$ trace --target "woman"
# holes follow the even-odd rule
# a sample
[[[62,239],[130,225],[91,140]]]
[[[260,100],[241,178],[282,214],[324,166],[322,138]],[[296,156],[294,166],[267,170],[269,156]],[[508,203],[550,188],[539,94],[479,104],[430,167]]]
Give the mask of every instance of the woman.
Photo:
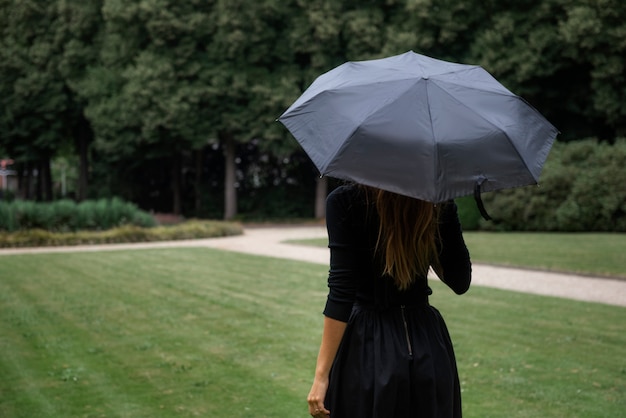
[[[471,279],[471,262],[463,238],[455,204],[451,202],[439,205],[360,185],[345,185],[334,190],[327,198],[327,224],[331,254],[329,277],[329,292],[324,313],[324,327],[314,380],[308,399],[310,414],[315,417],[358,418],[461,417],[460,388],[452,344],[445,324],[439,312],[428,304],[428,295],[432,293],[427,282],[428,269],[431,265],[442,281],[458,294],[466,293]]]

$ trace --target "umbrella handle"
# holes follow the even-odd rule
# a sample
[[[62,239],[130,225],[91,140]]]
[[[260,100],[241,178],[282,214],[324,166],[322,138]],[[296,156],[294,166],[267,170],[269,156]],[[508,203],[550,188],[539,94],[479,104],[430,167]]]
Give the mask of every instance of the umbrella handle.
[[[487,212],[482,201],[481,194],[481,185],[485,180],[484,178],[476,182],[474,189],[474,198],[476,202],[479,211],[484,219],[488,221],[492,220],[492,219]]]

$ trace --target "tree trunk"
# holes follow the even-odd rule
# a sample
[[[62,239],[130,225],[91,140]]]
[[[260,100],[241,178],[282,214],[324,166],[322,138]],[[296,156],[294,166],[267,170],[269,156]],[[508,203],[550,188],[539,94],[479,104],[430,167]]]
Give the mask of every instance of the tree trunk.
[[[33,171],[33,167],[31,162],[26,162],[23,167],[20,168],[20,173],[18,179],[18,188],[20,191],[22,199],[29,200],[32,198],[32,187]]]
[[[327,177],[318,177],[316,180],[316,185],[315,208],[315,219],[321,219],[325,218],[326,198],[327,197],[328,183]]]
[[[224,220],[232,220],[237,214],[237,202],[236,183],[235,142],[231,135],[223,135],[222,139],[222,143],[224,151],[225,164],[224,205]]]
[[[198,150],[194,151],[195,155],[195,181],[194,192],[195,196],[194,205],[194,209],[196,217],[200,216],[202,209],[202,176],[203,148]]]
[[[41,176],[42,178],[41,167],[41,161],[34,161],[32,165],[31,180],[34,183],[30,186],[34,188],[34,200],[40,203],[43,199],[43,194]]]
[[[181,156],[178,152],[172,157],[171,178],[171,183],[173,198],[173,213],[176,215],[180,215],[182,211],[181,184]]]
[[[79,156],[79,175],[76,196],[76,200],[80,202],[87,199],[88,189],[89,161],[88,151],[92,136],[91,129],[87,120],[81,114],[76,134],[76,145]]]
[[[50,171],[50,162],[48,158],[39,159],[35,165],[37,167],[36,188],[36,200],[40,202],[47,201],[51,201],[51,195],[52,185]]]
[[[45,157],[40,163],[40,172],[39,179],[41,183],[41,188],[42,200],[48,202],[53,200],[53,189],[52,185],[51,164],[49,157]]]

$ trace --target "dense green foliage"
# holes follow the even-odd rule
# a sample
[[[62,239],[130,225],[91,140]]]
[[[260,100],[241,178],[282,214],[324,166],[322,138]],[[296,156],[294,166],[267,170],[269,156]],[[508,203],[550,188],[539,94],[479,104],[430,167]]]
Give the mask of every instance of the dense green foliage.
[[[122,201],[118,198],[83,201],[79,203],[69,200],[60,200],[48,203],[41,203],[18,200],[8,203],[0,202],[0,230],[9,232],[32,229],[41,229],[53,232],[64,232],[86,230],[105,230],[126,225],[133,225],[141,227],[151,227],[156,225],[154,218],[148,213],[139,209],[135,204]]]
[[[243,216],[279,216],[296,211],[299,216],[310,216],[314,200],[316,172],[296,144],[276,119],[318,75],[347,60],[361,60],[403,53],[410,49],[437,58],[482,65],[511,90],[528,100],[559,128],[562,143],[592,137],[609,144],[626,134],[626,42],[626,3],[619,0],[527,0],[520,2],[429,0],[376,0],[367,2],[312,0],[180,0],[89,0],[0,0],[0,156],[14,159],[19,182],[18,198],[46,200],[64,196],[53,168],[59,159],[73,162],[77,178],[68,184],[68,196],[78,200],[117,196],[137,203],[142,209],[201,217],[235,217],[238,205]],[[574,219],[595,208],[576,209],[572,202],[561,210],[558,225],[576,224],[597,228],[592,222]],[[263,201],[273,188],[283,189],[274,196],[291,196],[285,207],[274,201],[269,205]],[[613,184],[614,201],[624,197],[618,184]],[[574,193],[584,193],[585,186],[578,185]]]
[[[462,226],[464,230],[475,230],[479,229],[480,225],[481,215],[479,211],[475,200],[473,196],[468,196],[460,198],[454,200],[457,205],[457,209],[458,213]]]
[[[488,229],[531,231],[591,231],[626,232],[626,169],[626,139],[620,139],[613,145],[592,140],[577,141],[569,144],[556,144],[551,151],[538,187],[528,187],[485,194],[482,199],[495,222],[482,222],[481,227]]]

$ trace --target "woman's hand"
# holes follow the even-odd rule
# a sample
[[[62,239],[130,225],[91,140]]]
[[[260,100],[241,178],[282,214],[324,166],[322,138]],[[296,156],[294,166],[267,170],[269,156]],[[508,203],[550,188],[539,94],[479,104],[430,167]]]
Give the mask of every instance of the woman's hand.
[[[326,409],[324,405],[324,401],[328,387],[328,378],[319,378],[315,377],[313,384],[307,399],[309,407],[309,412],[312,417],[317,418],[326,418],[330,417],[330,411]]]
[[[347,323],[325,316],[321,343],[316,366],[314,381],[307,399],[309,406],[309,413],[316,418],[326,418],[330,417],[330,411],[325,408],[324,402],[329,385],[329,376],[330,370],[347,325]]]

